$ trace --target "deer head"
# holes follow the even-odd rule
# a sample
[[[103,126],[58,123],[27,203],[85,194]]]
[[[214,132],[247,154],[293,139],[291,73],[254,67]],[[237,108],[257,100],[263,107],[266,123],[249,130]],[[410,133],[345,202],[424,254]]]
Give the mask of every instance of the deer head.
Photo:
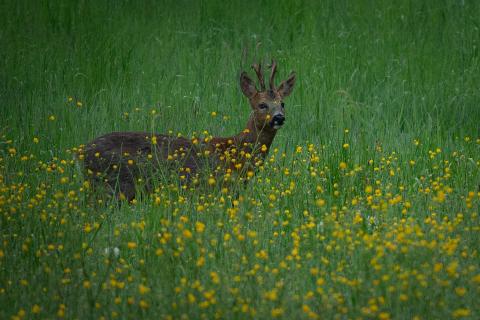
[[[295,81],[295,74],[293,71],[286,80],[282,82],[276,88],[274,80],[277,66],[275,61],[272,60],[270,77],[269,82],[269,89],[266,89],[264,78],[260,64],[254,64],[252,67],[256,73],[260,84],[260,90],[257,89],[253,80],[248,76],[246,72],[242,72],[240,78],[240,84],[242,92],[249,100],[252,109],[253,119],[258,130],[268,130],[275,131],[283,126],[285,119],[285,106],[283,99],[288,96],[292,92]]]

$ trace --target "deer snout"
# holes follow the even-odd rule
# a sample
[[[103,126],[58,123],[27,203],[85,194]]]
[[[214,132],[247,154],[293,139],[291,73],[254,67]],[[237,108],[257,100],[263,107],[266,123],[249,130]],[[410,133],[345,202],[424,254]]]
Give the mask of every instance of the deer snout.
[[[284,115],[279,113],[280,114],[275,114],[272,119],[271,124],[274,129],[278,129],[279,128],[283,125],[285,120],[285,116]]]
[[[277,114],[275,115],[274,115],[273,119],[272,119],[274,123],[279,125],[283,125],[283,124],[285,120],[285,116],[282,114]]]

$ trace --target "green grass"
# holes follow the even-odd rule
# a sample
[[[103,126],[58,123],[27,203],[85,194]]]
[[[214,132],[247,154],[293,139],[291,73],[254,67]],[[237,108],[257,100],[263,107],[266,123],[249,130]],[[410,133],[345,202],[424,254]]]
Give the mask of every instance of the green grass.
[[[391,318],[400,319],[479,318],[480,268],[479,250],[480,118],[480,5],[474,1],[383,1],[240,1],[224,5],[222,1],[108,2],[60,1],[56,2],[0,1],[0,318],[251,318]],[[94,205],[84,182],[80,163],[73,158],[74,149],[106,132],[131,130],[192,135],[206,131],[215,136],[229,136],[242,130],[250,112],[247,100],[241,94],[238,81],[241,70],[249,71],[254,58],[277,59],[282,80],[294,69],[297,73],[297,85],[287,101],[287,124],[277,134],[269,162],[236,198],[217,189],[181,190],[166,184],[153,195],[131,205]]]

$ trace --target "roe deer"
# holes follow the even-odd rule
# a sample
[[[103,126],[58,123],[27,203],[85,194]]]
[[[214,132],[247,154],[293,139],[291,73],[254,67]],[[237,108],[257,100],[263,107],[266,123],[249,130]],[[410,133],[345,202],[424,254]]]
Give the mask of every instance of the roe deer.
[[[123,199],[133,200],[135,196],[135,185],[139,180],[145,182],[147,189],[151,187],[155,174],[175,173],[188,182],[195,178],[202,166],[208,166],[218,175],[222,174],[230,176],[234,172],[252,177],[255,165],[263,160],[268,152],[277,131],[285,122],[285,108],[283,99],[291,93],[295,82],[295,72],[291,73],[288,78],[276,87],[274,81],[277,64],[272,60],[269,89],[266,89],[263,73],[260,64],[251,65],[259,79],[260,89],[257,88],[253,80],[243,71],[240,76],[240,86],[243,93],[249,100],[252,110],[245,129],[238,134],[230,137],[215,137],[199,142],[195,140],[145,132],[114,132],[99,137],[87,144],[84,151],[85,167],[89,178],[94,183],[104,183],[112,193]],[[149,172],[144,170],[147,163],[151,163]]]

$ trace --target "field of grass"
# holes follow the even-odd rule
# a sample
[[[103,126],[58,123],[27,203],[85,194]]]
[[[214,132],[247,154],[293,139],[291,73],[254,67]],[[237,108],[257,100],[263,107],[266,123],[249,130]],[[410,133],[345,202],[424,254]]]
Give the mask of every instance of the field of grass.
[[[118,318],[201,319],[205,318],[362,319],[480,319],[480,189],[480,3],[476,1],[289,1],[237,1],[229,3],[210,1],[85,1],[0,1],[0,319],[111,319]],[[242,69],[254,74],[249,67],[256,57],[268,61],[273,57],[279,62],[278,78],[285,79],[291,70],[297,71],[297,85],[286,102],[286,124],[278,133],[266,162],[238,195],[221,188],[181,189],[176,184],[160,182],[155,193],[131,204],[96,203],[83,176],[82,163],[73,156],[80,146],[102,134],[113,131],[141,131],[198,136],[229,136],[243,129],[250,112],[247,100],[240,92],[238,79]]]

